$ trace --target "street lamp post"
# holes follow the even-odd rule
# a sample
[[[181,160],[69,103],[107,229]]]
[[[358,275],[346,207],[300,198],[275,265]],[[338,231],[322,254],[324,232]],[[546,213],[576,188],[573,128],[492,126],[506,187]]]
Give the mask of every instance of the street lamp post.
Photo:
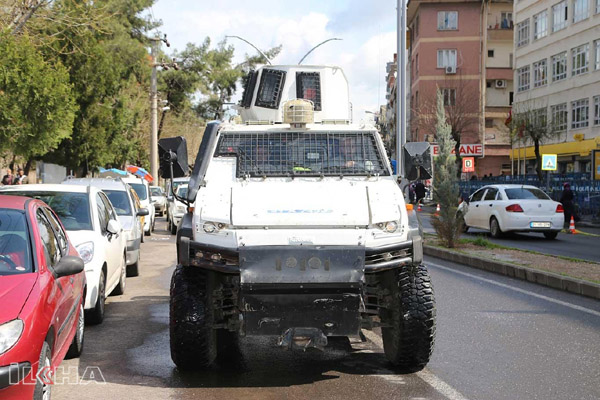
[[[406,49],[406,0],[397,0],[397,75],[396,102],[396,172],[399,177],[403,177],[405,172],[401,160],[403,147],[406,141]]]

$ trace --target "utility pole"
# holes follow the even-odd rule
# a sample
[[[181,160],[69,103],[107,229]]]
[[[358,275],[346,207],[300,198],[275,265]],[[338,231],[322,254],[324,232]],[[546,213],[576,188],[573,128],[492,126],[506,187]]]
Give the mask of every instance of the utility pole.
[[[156,37],[150,38],[151,44],[151,50],[152,66],[150,94],[151,108],[151,129],[150,152],[150,174],[158,183],[158,121],[158,104],[157,81],[157,67],[164,64],[157,63],[158,51],[160,42],[164,42],[169,48],[170,46],[165,34],[163,38]]]
[[[399,177],[404,177],[404,166],[402,160],[402,153],[403,147],[406,142],[406,27],[407,23],[406,18],[406,0],[397,0],[397,59],[396,104],[396,172]]]

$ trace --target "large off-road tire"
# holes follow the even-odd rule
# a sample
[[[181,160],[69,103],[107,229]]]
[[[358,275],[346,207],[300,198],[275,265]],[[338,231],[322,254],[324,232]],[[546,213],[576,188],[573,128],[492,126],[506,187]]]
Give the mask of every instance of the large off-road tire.
[[[172,276],[170,294],[170,342],[171,358],[178,368],[184,370],[191,370],[207,368],[215,361],[217,354],[217,332],[213,327],[213,298],[212,293],[214,282],[214,273],[196,268],[178,265]]]
[[[96,325],[102,323],[104,316],[105,310],[106,290],[106,278],[103,270],[102,270],[99,278],[98,287],[98,295],[96,303],[94,308],[85,311],[85,322],[90,325]]]
[[[435,320],[436,312],[434,294],[429,274],[424,265],[409,265],[385,273],[381,281],[388,293],[385,304],[387,309],[382,310],[382,333],[385,355],[393,365],[404,371],[411,372],[422,370],[429,361],[433,350],[435,338]]]
[[[51,382],[46,382],[45,378],[49,377],[51,365],[51,349],[47,342],[44,342],[41,350],[38,367],[36,378],[36,383],[34,391],[33,400],[43,400],[50,399],[51,395],[51,390],[52,386]],[[45,373],[40,373],[40,369],[44,369]]]
[[[490,220],[490,232],[491,236],[495,238],[499,238],[503,236],[503,233],[500,227],[498,220],[494,217],[493,216]]]
[[[80,356],[83,350],[84,341],[85,323],[85,317],[83,301],[80,306],[79,312],[77,316],[76,328],[76,332],[72,342],[66,354],[66,359],[76,358]]]

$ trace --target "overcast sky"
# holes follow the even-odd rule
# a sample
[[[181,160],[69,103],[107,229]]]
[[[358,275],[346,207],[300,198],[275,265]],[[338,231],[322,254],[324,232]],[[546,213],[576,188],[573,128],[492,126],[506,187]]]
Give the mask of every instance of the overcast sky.
[[[344,41],[332,41],[315,50],[302,64],[317,64],[336,65],[343,68],[349,80],[351,101],[354,107],[354,122],[372,118],[365,110],[378,111],[378,104],[385,104],[385,64],[392,60],[396,47],[396,0],[304,0],[300,1],[280,0],[158,0],[152,9],[154,19],[163,21],[160,31],[166,33],[173,49],[182,50],[188,42],[200,44],[208,35],[214,45],[224,39],[225,35],[241,36],[264,51],[280,44],[284,47],[272,64],[296,64],[314,46],[324,40],[335,37],[342,38]],[[236,39],[229,39],[236,49],[235,62],[242,61],[245,53],[252,54],[256,51],[245,43]],[[233,100],[239,99],[241,92]]]

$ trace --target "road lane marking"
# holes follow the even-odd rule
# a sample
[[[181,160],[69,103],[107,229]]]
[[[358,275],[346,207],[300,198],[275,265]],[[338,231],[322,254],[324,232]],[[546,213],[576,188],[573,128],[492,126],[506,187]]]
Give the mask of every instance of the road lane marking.
[[[426,368],[414,374],[438,392],[450,400],[468,400],[467,398],[451,386],[442,380]],[[363,330],[364,335],[373,343],[380,348],[383,349],[383,340],[376,333],[367,330]],[[383,374],[378,376],[395,383],[399,383],[403,381],[396,375],[387,375]]]
[[[557,304],[576,310],[600,317],[600,312],[581,306],[559,300],[546,296],[515,287],[510,285],[498,282],[469,273],[461,271],[448,267],[443,266],[432,262],[425,262],[425,264],[451,272],[478,280],[521,293]]]

